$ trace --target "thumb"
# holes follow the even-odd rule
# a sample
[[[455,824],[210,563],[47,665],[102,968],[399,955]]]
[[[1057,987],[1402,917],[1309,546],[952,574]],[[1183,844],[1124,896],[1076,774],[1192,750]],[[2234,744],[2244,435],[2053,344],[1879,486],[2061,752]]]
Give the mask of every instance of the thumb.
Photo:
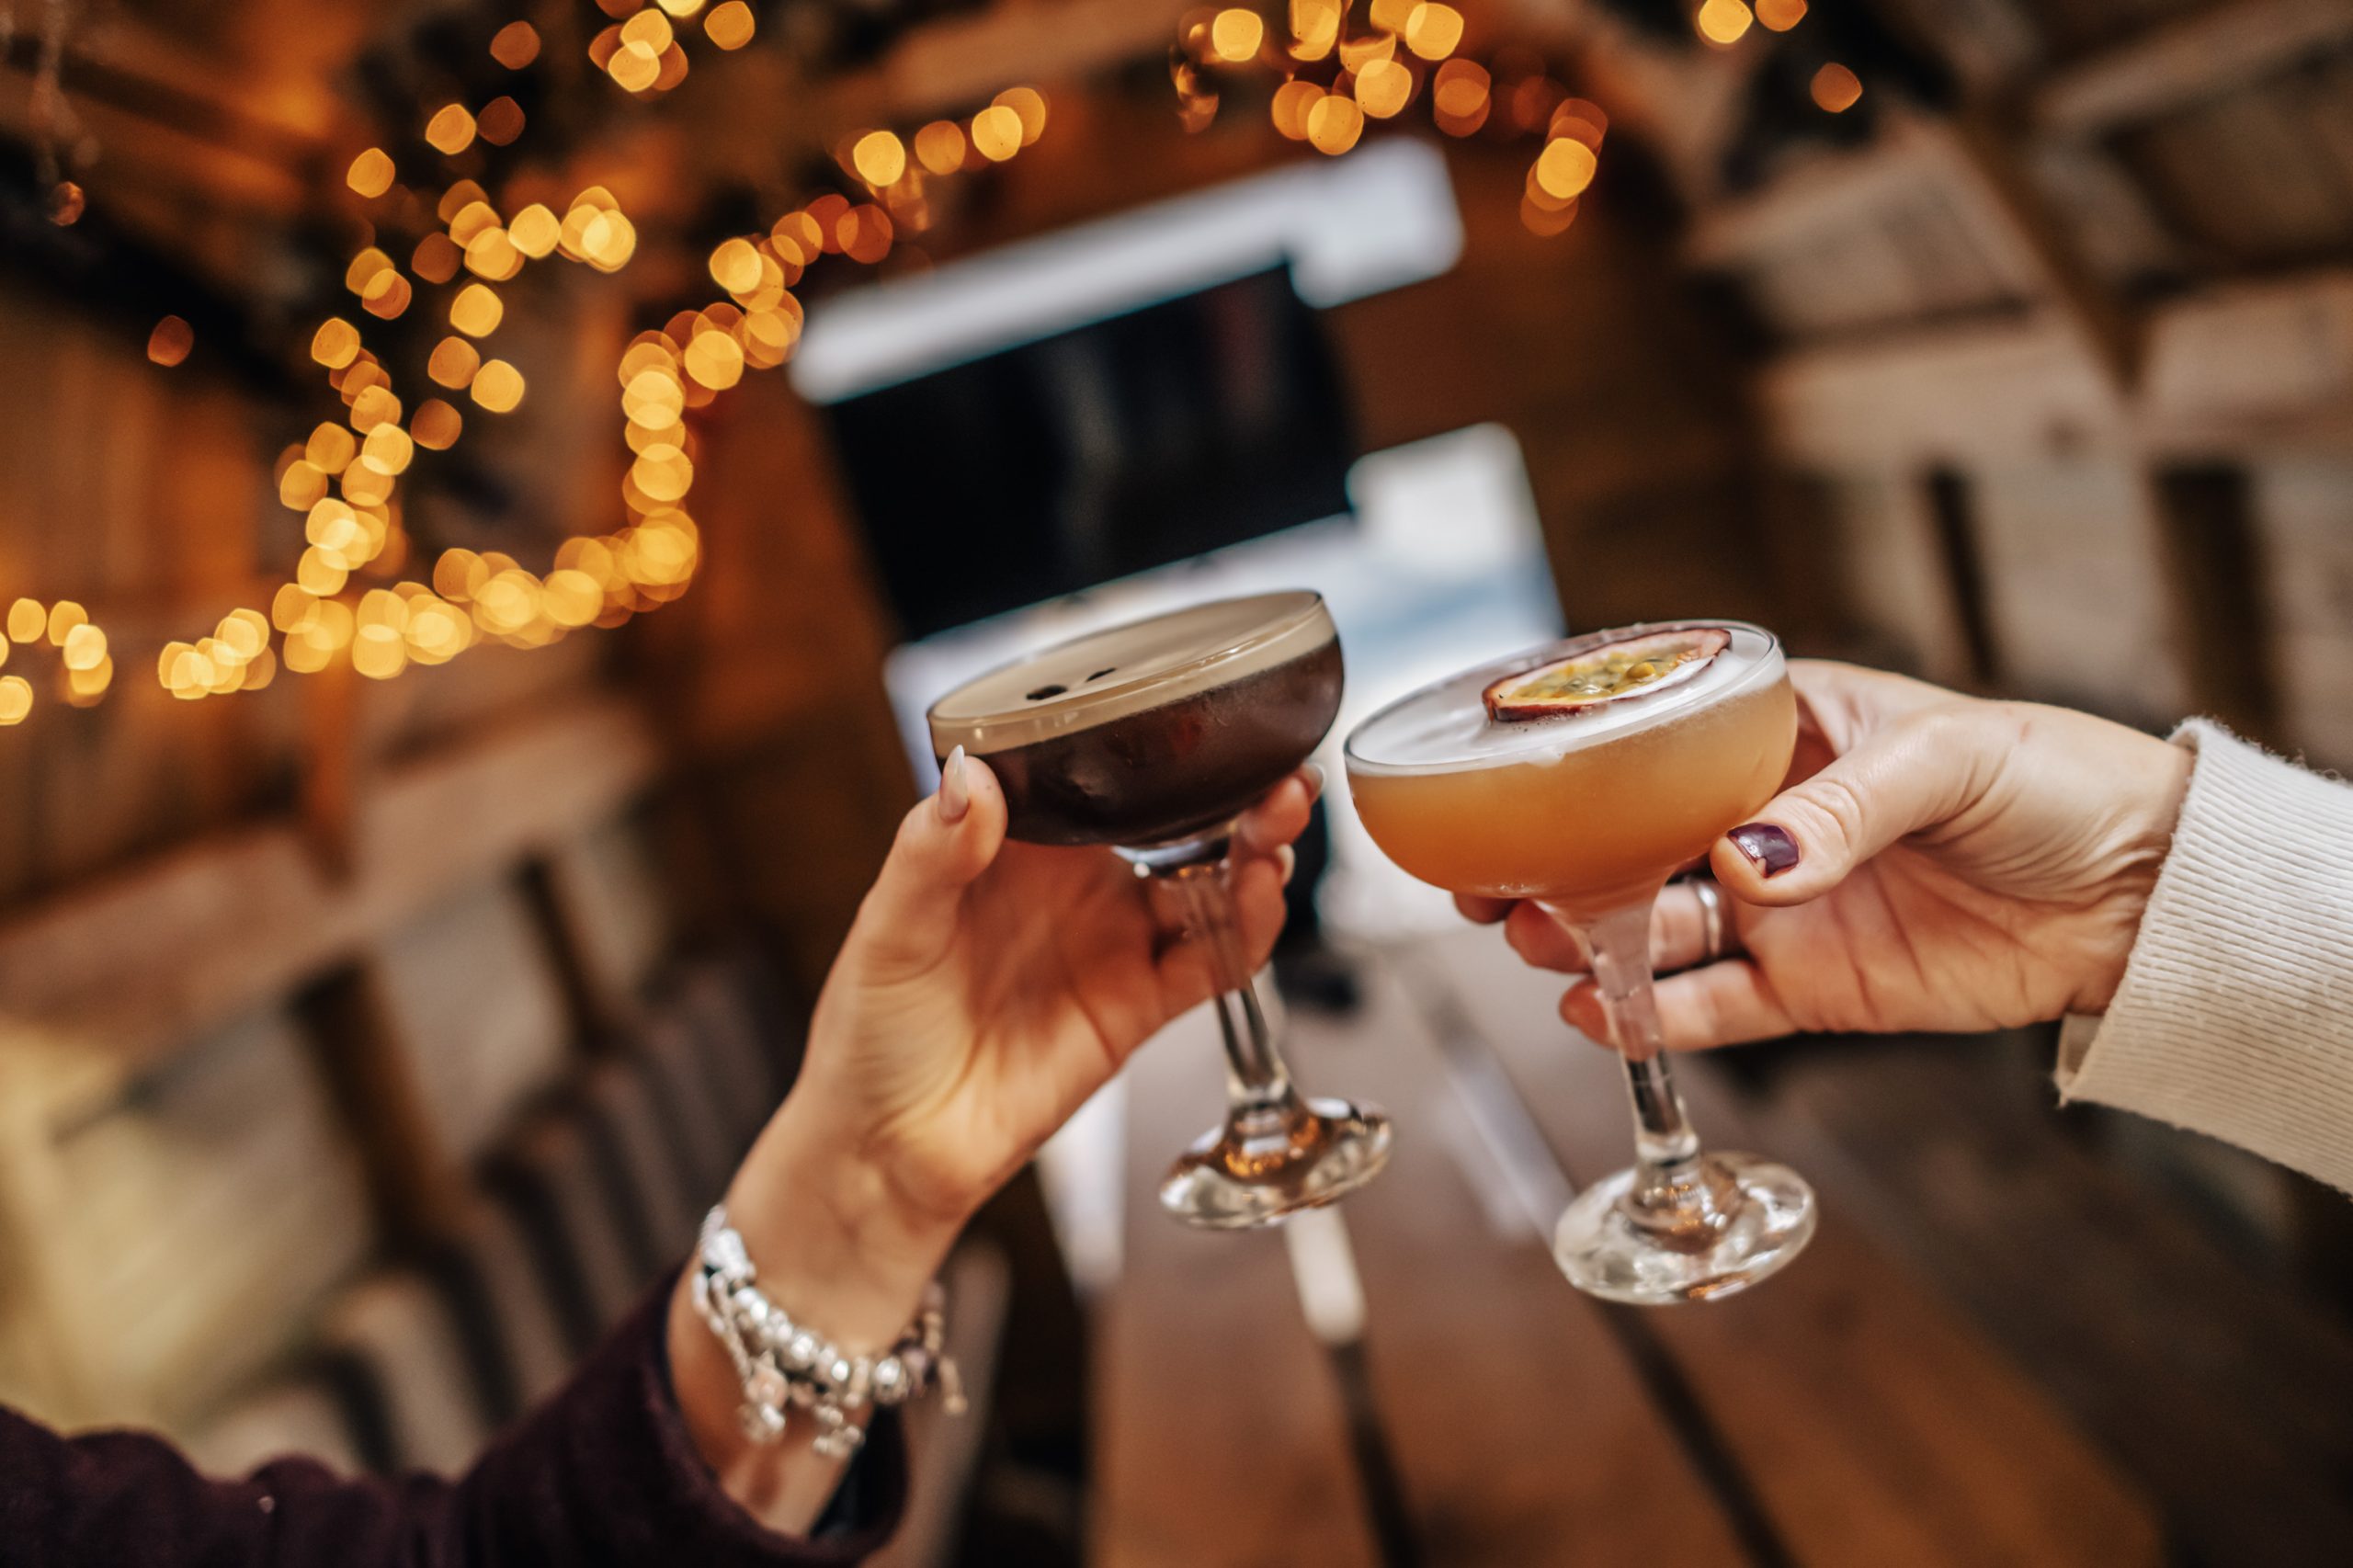
[[[1006,840],[1007,803],[991,768],[959,747],[947,758],[938,791],[912,809],[903,820],[890,854],[857,915],[855,934],[870,957],[887,962],[922,966],[936,960],[949,947],[961,915],[961,893],[994,863]]]
[[[1736,898],[1755,905],[1789,905],[1807,902],[1837,886],[1859,866],[1902,837],[1951,818],[1972,798],[1984,758],[1982,736],[1949,710],[1920,712],[1878,731],[1817,772],[1768,801],[1755,820],[1731,829],[1711,847],[1711,865],[1720,884]]]

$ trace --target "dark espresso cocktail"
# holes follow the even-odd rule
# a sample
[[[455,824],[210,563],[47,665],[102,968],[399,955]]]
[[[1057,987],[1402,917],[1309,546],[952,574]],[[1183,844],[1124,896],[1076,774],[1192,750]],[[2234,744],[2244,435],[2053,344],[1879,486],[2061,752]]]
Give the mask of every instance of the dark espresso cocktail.
[[[1380,1111],[1297,1094],[1265,1025],[1233,927],[1226,858],[1234,820],[1306,760],[1337,715],[1344,678],[1339,639],[1319,595],[1301,591],[1204,604],[1078,638],[975,679],[936,702],[928,716],[934,747],[944,760],[956,747],[990,767],[1005,790],[1011,836],[1039,845],[1109,846],[1165,888],[1185,912],[1186,937],[1202,944],[1221,990],[1215,1006],[1230,1063],[1228,1119],[1182,1156],[1160,1191],[1164,1206],[1192,1223],[1221,1227],[1256,1226],[1332,1200],[1373,1176],[1387,1158],[1389,1125]]]
[[[1036,843],[1144,845],[1164,842],[1229,822],[1300,765],[1327,731],[1338,709],[1344,679],[1340,645],[1326,622],[1302,626],[1257,649],[1230,650],[1215,659],[1123,628],[1066,645],[1024,666],[1023,684],[1041,672],[1057,676],[1024,686],[1016,707],[994,722],[965,722],[934,711],[935,742],[942,753],[956,744],[988,762],[1006,790],[1013,836]],[[1181,676],[1171,672],[1171,654],[1195,666]],[[1214,638],[1223,625],[1200,628]]]

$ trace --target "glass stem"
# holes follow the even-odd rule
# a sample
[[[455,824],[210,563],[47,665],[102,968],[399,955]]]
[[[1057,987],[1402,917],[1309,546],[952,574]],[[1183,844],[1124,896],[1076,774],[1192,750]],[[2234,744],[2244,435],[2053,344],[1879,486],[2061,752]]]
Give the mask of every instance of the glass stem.
[[[1657,1221],[1677,1227],[1711,1219],[1717,1196],[1702,1175],[1699,1137],[1693,1131],[1665,1053],[1655,1002],[1650,950],[1650,901],[1593,919],[1569,922],[1586,950],[1611,1038],[1623,1061],[1633,1116],[1637,1155],[1635,1181],[1628,1200],[1634,1210],[1655,1216]]]
[[[1217,992],[1212,1001],[1226,1054],[1230,1107],[1235,1122],[1254,1126],[1290,1117],[1296,1100],[1289,1073],[1278,1051],[1243,961],[1235,926],[1225,858],[1218,857],[1154,872],[1177,893],[1187,934],[1201,943],[1211,961]]]

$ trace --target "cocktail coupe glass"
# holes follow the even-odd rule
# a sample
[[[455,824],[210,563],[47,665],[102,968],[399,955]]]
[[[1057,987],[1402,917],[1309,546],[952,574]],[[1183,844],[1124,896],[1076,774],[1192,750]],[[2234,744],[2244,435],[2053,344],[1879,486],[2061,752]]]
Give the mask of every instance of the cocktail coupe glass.
[[[1303,591],[1218,601],[1122,625],[1057,645],[971,681],[935,703],[928,715],[935,751],[944,758],[956,745],[988,763],[1006,790],[1012,837],[1043,845],[1108,846],[1167,893],[1214,970],[1216,1015],[1227,1058],[1227,1117],[1178,1158],[1159,1190],[1162,1206],[1187,1222],[1217,1229],[1259,1226],[1332,1201],[1369,1181],[1386,1163],[1392,1131],[1381,1110],[1337,1099],[1305,1097],[1295,1086],[1259,1006],[1235,929],[1228,853],[1238,816],[1303,762],[1331,726],[1339,704],[1344,673],[1336,631],[1320,596]]]
[[[1411,694],[1364,721],[1346,743],[1347,766],[1355,804],[1372,838],[1408,873],[1454,892],[1536,901],[1576,937],[1587,958],[1612,1038],[1620,1049],[1633,1111],[1636,1164],[1582,1191],[1559,1218],[1553,1242],[1556,1261],[1574,1285],[1603,1299],[1645,1305],[1724,1296],[1784,1267],[1812,1237],[1816,1210],[1811,1187],[1788,1167],[1748,1154],[1703,1152],[1662,1051],[1648,933],[1654,902],[1672,875],[1703,857],[1718,835],[1750,818],[1781,786],[1793,751],[1797,715],[1780,647],[1769,632],[1740,622],[1655,623],[1583,636],[1473,669]]]

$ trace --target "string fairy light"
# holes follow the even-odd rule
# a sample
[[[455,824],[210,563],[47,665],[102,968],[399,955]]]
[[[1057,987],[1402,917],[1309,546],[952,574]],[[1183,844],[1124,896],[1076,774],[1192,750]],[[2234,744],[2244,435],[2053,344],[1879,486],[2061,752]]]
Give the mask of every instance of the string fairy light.
[[[508,216],[475,179],[457,176],[436,192],[382,146],[362,148],[342,171],[356,199],[428,205],[436,222],[404,257],[363,242],[343,276],[358,309],[320,323],[308,351],[346,410],[283,454],[272,472],[280,503],[301,516],[305,547],[267,608],[233,609],[205,638],[165,644],[154,666],[162,687],[187,701],[267,688],[279,670],[313,674],[341,661],[371,680],[447,663],[484,642],[542,648],[578,630],[615,627],[686,593],[701,562],[701,533],[689,510],[699,444],[688,417],[755,371],[780,367],[797,347],[804,317],[792,288],[825,256],[874,266],[931,222],[929,183],[1011,161],[1042,136],[1051,107],[1037,88],[1017,85],[962,119],[862,130],[836,143],[834,157],[863,199],[828,191],[784,211],[766,230],[723,238],[708,256],[708,273],[722,296],[630,340],[617,366],[627,464],[620,483],[624,519],[609,532],[566,539],[543,574],[498,552],[452,548],[413,561],[399,492],[419,454],[452,449],[473,419],[511,415],[529,396],[523,369],[492,349],[506,313],[503,290],[531,266],[560,260],[612,274],[634,259],[639,231],[610,189],[590,185],[559,206],[535,200]],[[1203,8],[1183,18],[1170,64],[1183,124],[1198,131],[1218,112],[1221,74],[1258,68],[1281,74],[1268,110],[1278,133],[1338,157],[1425,97],[1436,129],[1461,138],[1489,125],[1542,136],[1522,188],[1521,219],[1539,235],[1566,231],[1600,171],[1608,117],[1543,74],[1467,58],[1463,13],[1432,0],[1286,0],[1276,19],[1246,5]],[[668,93],[688,77],[689,41],[732,51],[752,41],[757,22],[744,0],[612,0],[586,54],[600,73],[635,97]],[[1,649],[43,643],[56,649],[64,699],[86,706],[110,688],[115,651],[79,604],[19,598],[8,609]],[[425,362],[433,394],[404,401],[359,324],[404,317],[425,288],[449,290],[431,307],[447,327]],[[529,119],[516,97],[499,94],[480,104],[443,102],[423,121],[421,140],[445,159],[521,139]],[[1807,14],[1802,0],[1705,0],[1692,15],[1701,37],[1727,45],[1756,23],[1784,32]],[[513,21],[489,40],[491,59],[509,72],[531,66],[545,44],[530,23]],[[148,356],[159,367],[180,364],[195,345],[187,321],[167,315],[150,333]],[[1825,66],[1811,85],[1815,103],[1835,114],[1859,99],[1861,85],[1844,66]],[[19,723],[34,704],[28,681],[0,676],[0,724]]]
[[[700,529],[686,507],[697,475],[698,439],[686,418],[753,370],[780,367],[798,345],[804,314],[790,288],[824,256],[872,266],[889,256],[901,228],[928,223],[926,182],[1010,160],[1045,132],[1050,105],[1035,87],[1011,86],[963,121],[936,120],[905,137],[885,127],[848,142],[841,161],[868,199],[824,192],[779,216],[767,231],[723,240],[710,256],[710,274],[724,296],[631,340],[619,363],[628,465],[620,484],[625,521],[611,532],[565,540],[544,574],[502,554],[453,548],[410,566],[398,489],[422,452],[449,450],[467,428],[460,400],[490,418],[519,409],[529,391],[521,369],[490,350],[506,319],[501,286],[551,257],[615,273],[635,256],[638,231],[609,189],[591,185],[557,209],[537,201],[506,218],[479,182],[460,176],[438,192],[400,189],[402,171],[383,146],[363,148],[343,170],[343,184],[361,201],[427,199],[437,222],[403,260],[371,242],[354,252],[342,277],[359,311],[326,317],[313,333],[308,352],[346,410],[281,454],[272,472],[279,502],[302,517],[303,549],[267,609],[233,609],[206,637],[165,643],[153,665],[159,686],[186,702],[267,688],[280,669],[308,676],[342,662],[369,680],[447,663],[484,642],[541,648],[580,629],[613,627],[683,595],[701,562]],[[702,0],[656,0],[591,41],[590,59],[636,95],[666,90],[685,74],[681,42],[695,17],[713,47],[740,49],[755,31],[750,9],[733,0],[706,10]],[[14,644],[45,643],[58,650],[66,700],[85,705],[104,696],[115,672],[109,642],[79,604],[23,599],[11,606],[5,625]],[[361,324],[403,316],[421,288],[444,288],[447,331],[430,349],[424,372],[438,392],[407,408]],[[526,119],[513,98],[494,98],[479,109],[447,102],[424,121],[423,141],[445,158],[519,138]],[[514,22],[491,40],[492,58],[510,71],[528,67],[542,49],[535,28]],[[186,321],[165,316],[150,334],[150,358],[176,365],[194,345]],[[31,685],[12,676],[0,682],[0,725],[18,722],[34,706]]]
[[[1529,172],[1520,211],[1525,226],[1541,236],[1562,233],[1574,222],[1581,195],[1596,177],[1608,117],[1538,72],[1499,85],[1487,66],[1461,53],[1468,25],[1461,10],[1435,0],[1370,0],[1359,13],[1356,0],[1287,0],[1279,30],[1256,10],[1238,6],[1189,11],[1180,19],[1170,63],[1181,122],[1188,131],[1205,129],[1218,112],[1220,74],[1263,67],[1282,74],[1267,108],[1276,132],[1334,157],[1357,147],[1371,122],[1397,120],[1419,97],[1427,98],[1432,123],[1444,134],[1465,138],[1487,127],[1503,96],[1508,96],[1506,124],[1516,131],[1541,131],[1544,144]],[[1730,5],[1749,17],[1744,0],[1705,0],[1709,6]],[[1766,0],[1769,4],[1802,12],[1805,0]]]

